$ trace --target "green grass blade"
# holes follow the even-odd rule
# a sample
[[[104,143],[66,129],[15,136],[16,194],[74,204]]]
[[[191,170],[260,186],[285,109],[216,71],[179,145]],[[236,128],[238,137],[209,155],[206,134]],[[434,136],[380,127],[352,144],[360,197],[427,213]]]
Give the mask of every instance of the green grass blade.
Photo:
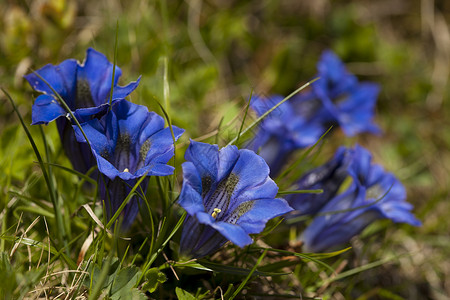
[[[93,179],[90,177],[89,176],[90,173],[97,168],[96,166],[92,168],[85,174],[82,173],[75,170],[58,164],[52,163],[44,162],[45,165],[52,166],[60,169],[68,173],[70,173],[77,176],[77,177],[81,178],[85,181],[87,181],[94,185],[97,185],[97,181]]]
[[[111,110],[112,106],[112,101],[114,85],[115,74],[117,57],[118,35],[119,22],[118,19],[116,23],[115,42],[114,50],[113,65],[113,69],[111,83],[110,95],[109,104],[109,110]]]
[[[279,179],[283,178],[293,170],[298,167],[301,163],[315,148],[326,135],[330,132],[333,127],[332,125],[314,144],[310,147],[293,163],[277,177],[276,181],[281,180]]]
[[[234,292],[232,296],[229,299],[231,300],[235,298],[240,292],[256,270],[256,269],[263,259],[267,253],[268,249],[265,249],[253,267],[251,271]]]
[[[311,261],[315,263],[324,267],[334,273],[334,269],[329,265],[310,255],[306,253],[301,253],[293,252],[285,250],[270,248],[255,247],[254,249],[259,250],[266,249],[269,251],[271,251],[291,256],[296,256],[301,258],[307,261]]]
[[[235,143],[237,144],[241,135],[242,130],[247,116],[251,101],[253,93],[253,91],[252,89],[246,106],[244,116],[242,121],[241,124],[239,131],[236,137],[236,141]]]
[[[66,247],[67,245],[65,230],[61,213],[57,199],[55,198],[55,194],[52,190],[53,185],[52,184],[46,169],[42,158],[31,134],[24,122],[24,121],[13,100],[7,91],[2,88],[1,89],[7,97],[12,105],[14,110],[18,117],[21,124],[34,151],[37,158],[43,174],[46,183],[50,193],[50,198],[53,205],[57,222],[57,232],[59,241]]]
[[[252,271],[252,269],[245,268],[233,266],[214,263],[205,259],[201,259],[196,262],[195,261],[187,263],[183,262],[174,264],[173,266],[178,267],[186,267],[213,272],[242,276],[248,276]],[[263,271],[257,270],[259,271],[253,271],[253,275],[264,276],[278,276],[290,274],[283,272],[273,272]]]
[[[314,190],[299,190],[283,191],[279,191],[277,195],[297,194],[319,194],[323,193],[323,189],[316,189]]]
[[[145,274],[159,254],[161,253],[164,248],[181,226],[186,218],[187,214],[185,211],[171,232],[168,236],[155,253],[151,256],[149,260],[145,266],[142,271],[142,274],[137,282],[135,286],[136,287],[140,284]]]
[[[224,118],[224,116],[222,116],[220,120],[217,128],[217,132],[215,136],[215,140],[214,144],[217,144],[218,145],[220,133],[221,128]]]

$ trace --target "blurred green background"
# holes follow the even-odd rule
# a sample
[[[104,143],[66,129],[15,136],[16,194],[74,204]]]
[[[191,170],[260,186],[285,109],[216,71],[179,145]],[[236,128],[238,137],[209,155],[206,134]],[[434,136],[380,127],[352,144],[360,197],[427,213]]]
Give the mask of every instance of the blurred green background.
[[[0,5],[0,85],[12,95],[27,123],[31,123],[31,107],[34,95],[22,76],[48,63],[57,64],[68,58],[84,59],[86,48],[93,47],[113,59],[116,27],[118,21],[118,48],[117,63],[122,69],[121,83],[125,84],[142,75],[140,86],[131,96],[131,100],[159,112],[157,101],[164,102],[164,70],[167,63],[170,112],[174,124],[187,129],[183,141],[210,133],[221,124],[226,124],[241,112],[250,94],[287,94],[314,77],[319,56],[325,48],[335,51],[359,79],[377,82],[383,87],[377,105],[376,121],[384,132],[381,136],[365,135],[350,139],[339,133],[330,138],[323,159],[330,157],[337,145],[359,142],[373,152],[376,161],[397,175],[408,189],[408,201],[415,205],[415,212],[424,227],[394,226],[387,221],[368,228],[362,237],[353,241],[354,252],[348,261],[354,267],[396,255],[395,259],[352,277],[351,282],[333,282],[329,296],[333,299],[355,298],[362,299],[446,299],[450,293],[450,201],[449,197],[450,171],[450,118],[449,87],[450,63],[450,2],[445,0],[315,1],[291,0],[236,1],[202,0],[180,1],[127,1],[3,0]],[[28,142],[8,100],[1,94],[0,99],[0,184],[2,199],[0,210],[12,205],[10,191],[23,191],[31,186],[37,195],[46,193],[32,186],[39,169]],[[58,154],[56,159],[69,167],[59,148],[55,124],[43,128],[50,139],[50,148]],[[223,132],[218,144],[224,144],[232,130]],[[32,127],[32,132],[38,135],[40,129]]]

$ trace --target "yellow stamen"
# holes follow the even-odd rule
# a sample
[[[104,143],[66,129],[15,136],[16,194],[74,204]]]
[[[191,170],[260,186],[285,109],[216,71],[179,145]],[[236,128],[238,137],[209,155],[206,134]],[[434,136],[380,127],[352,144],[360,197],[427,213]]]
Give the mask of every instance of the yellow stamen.
[[[212,213],[212,217],[215,218],[217,217],[218,213],[222,212],[220,211],[222,210],[218,208],[214,208],[213,212]]]
[[[129,169],[127,168],[125,168],[123,172],[129,172]]]

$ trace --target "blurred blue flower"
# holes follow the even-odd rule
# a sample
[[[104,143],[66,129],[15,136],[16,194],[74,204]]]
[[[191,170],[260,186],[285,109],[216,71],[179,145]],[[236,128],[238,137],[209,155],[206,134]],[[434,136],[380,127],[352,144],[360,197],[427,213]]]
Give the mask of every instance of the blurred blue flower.
[[[326,130],[320,123],[306,116],[298,108],[302,109],[302,107],[298,107],[288,101],[286,101],[269,114],[260,124],[259,129],[251,143],[247,147],[255,151],[259,151],[259,155],[264,158],[270,168],[271,176],[276,175],[281,169],[291,153],[295,150],[307,147],[315,143]],[[266,98],[256,96],[252,97],[250,105],[252,109],[256,111],[257,115],[261,116],[282,100],[282,96],[277,95]]]
[[[357,78],[346,69],[343,63],[331,50],[324,51],[317,66],[319,72],[317,76],[321,78],[313,83],[311,92],[302,96],[304,98],[311,98],[320,100],[321,104],[316,113],[323,123],[338,124],[342,129],[346,135],[351,136],[365,132],[376,133],[380,132],[379,128],[373,123],[373,119],[375,111],[375,106],[379,91],[379,85],[368,82],[358,82]]]
[[[39,75],[47,81],[66,103],[80,122],[102,115],[108,106],[114,65],[101,53],[89,48],[87,52],[85,61],[81,64],[74,59],[69,59],[56,66],[49,64],[36,71]],[[44,93],[37,97],[32,108],[32,124],[47,124],[56,119],[58,129],[64,149],[75,169],[84,173],[96,163],[90,154],[90,149],[85,145],[79,145],[76,140],[71,127],[71,123],[65,118],[59,118],[68,114],[49,86],[34,73],[24,76],[34,90]],[[127,96],[138,86],[140,78],[124,87],[117,85],[121,72],[120,68],[116,66],[114,75],[113,102]]]
[[[354,236],[360,233],[367,226],[378,219],[390,219],[395,222],[407,223],[418,227],[421,223],[411,212],[413,206],[406,201],[406,191],[398,179],[392,174],[384,171],[381,166],[371,163],[371,155],[367,150],[357,145],[353,150],[352,159],[348,168],[348,173],[352,181],[347,189],[330,200],[319,212],[303,233],[300,238],[304,243],[305,251],[320,252],[331,249],[339,245],[347,242]]]
[[[291,207],[292,207],[296,210],[290,216],[309,215],[314,215],[331,199],[335,196],[345,180],[349,175],[349,168],[354,157],[354,150],[344,147],[340,147],[332,159],[323,165],[308,172],[296,183],[296,190],[309,190],[322,189],[323,193],[315,194],[306,193],[304,194],[290,194],[285,197]]]
[[[174,168],[166,164],[174,156],[174,143],[170,128],[164,128],[164,121],[162,117],[153,112],[148,112],[147,107],[134,104],[125,100],[121,100],[113,104],[112,109],[100,119],[93,119],[86,122],[81,125],[91,146],[92,152],[97,162],[99,171],[107,177],[99,181],[101,197],[106,203],[106,210],[109,218],[115,213],[134,185],[143,176],[166,176],[173,173]],[[132,222],[138,213],[138,200],[135,196],[126,206],[124,212],[123,228],[127,228]],[[77,140],[81,142],[86,142],[81,130],[73,124]],[[172,126],[176,141],[185,130]],[[144,194],[147,186],[147,179],[141,185]]]
[[[188,215],[183,227],[180,245],[180,253],[185,256],[198,258],[212,253],[229,241],[241,247],[252,243],[252,239],[249,234],[260,233],[268,220],[286,213],[292,210],[284,199],[275,198],[279,188],[269,176],[269,168],[263,159],[250,150],[238,150],[236,146],[230,146],[223,148],[219,151],[218,146],[192,141],[185,154],[187,162],[183,163],[183,184],[179,200],[179,204],[187,211]]]
[[[281,105],[265,118],[260,124],[259,129],[253,140],[247,147],[256,151],[265,159],[271,170],[271,176],[278,174],[292,152],[314,144],[327,129],[332,125],[341,127],[346,135],[351,136],[364,132],[379,133],[379,129],[373,122],[376,101],[379,91],[379,86],[373,83],[359,82],[355,76],[347,71],[344,65],[332,51],[324,51],[317,66],[319,80],[313,83],[310,90],[300,93]],[[267,98],[252,97],[251,106],[259,117],[281,101],[284,97],[278,96],[272,96]]]

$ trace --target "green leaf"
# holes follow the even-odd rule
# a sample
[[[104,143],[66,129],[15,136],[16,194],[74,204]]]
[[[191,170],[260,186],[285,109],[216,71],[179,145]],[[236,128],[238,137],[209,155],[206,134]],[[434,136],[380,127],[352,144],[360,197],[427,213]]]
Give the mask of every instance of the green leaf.
[[[125,289],[122,289],[117,293],[113,295],[110,299],[113,300],[120,300],[124,299],[135,300],[147,300],[148,298],[143,292],[136,288],[127,289],[129,288]]]
[[[256,270],[256,269],[263,259],[267,253],[267,249],[263,251],[263,252],[255,264],[252,269],[247,276],[241,283],[238,287],[234,292],[233,295],[228,299],[232,299],[231,300],[235,298],[245,286],[248,281]]]
[[[229,299],[232,295],[234,293],[235,289],[233,285],[234,284],[229,284],[228,288],[224,295],[223,294],[223,299]]]
[[[0,252],[0,283],[1,281],[0,288],[0,299],[12,299],[13,292],[17,285],[17,281],[13,270],[10,263],[8,254],[5,252]]]
[[[204,266],[200,264],[195,261],[191,261],[187,262],[179,262],[175,263],[174,267],[178,267],[181,268],[186,267],[201,270],[206,271],[213,272],[213,270]]]
[[[158,268],[150,268],[145,274],[145,278],[148,280],[144,283],[143,290],[148,291],[152,293],[157,289],[158,285],[164,283],[167,279],[166,275],[158,270]]]
[[[245,276],[246,276],[253,271],[252,270],[245,268],[238,267],[219,264],[215,263],[205,260],[201,260],[197,261],[203,266],[216,272],[221,273],[225,273],[234,275]],[[263,276],[275,276],[286,275],[290,273],[287,273],[263,272],[257,270],[253,272],[254,275]]]
[[[283,254],[288,255],[296,256],[301,258],[305,261],[311,261],[326,268],[332,272],[334,272],[334,270],[332,267],[313,256],[318,254],[298,253],[279,249],[269,248],[256,247],[253,249],[256,249],[261,250],[266,249],[269,251],[271,251]],[[343,250],[345,251],[349,249],[349,248],[345,249]],[[323,255],[321,254],[320,254],[318,255]]]
[[[178,287],[177,286],[175,291],[178,299],[181,300],[196,300],[196,299],[193,295],[186,291]]]
[[[117,275],[114,280],[111,290],[112,299],[120,299],[115,297],[122,292],[121,291],[121,290],[125,290],[129,292],[134,285],[135,285],[139,275],[139,269],[133,266],[122,269],[120,269],[117,274]]]

